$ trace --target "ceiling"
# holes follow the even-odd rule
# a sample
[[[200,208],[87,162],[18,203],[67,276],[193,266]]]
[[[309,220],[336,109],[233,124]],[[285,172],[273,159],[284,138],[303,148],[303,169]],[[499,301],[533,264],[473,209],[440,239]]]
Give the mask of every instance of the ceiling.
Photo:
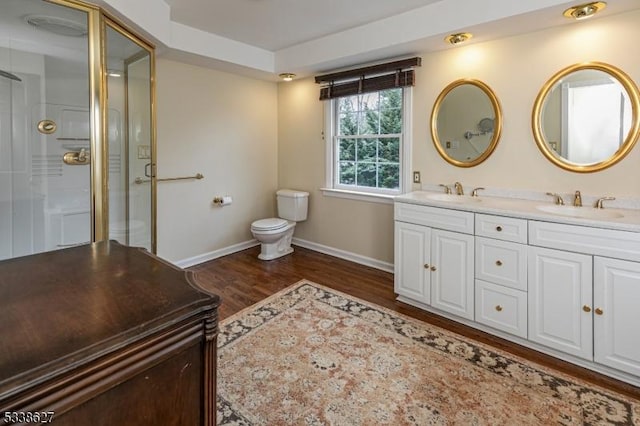
[[[189,26],[271,51],[276,51],[396,15],[427,5],[441,1],[441,0],[263,0],[164,0],[170,7],[170,15],[172,20]]]
[[[558,26],[582,24],[563,17],[562,12],[571,6],[583,3],[588,0],[248,0],[88,0],[102,7],[157,47],[158,56],[262,79],[277,81],[279,72],[292,72],[301,77],[392,59],[413,56],[445,49],[459,48],[445,43],[442,38],[451,33],[467,31],[475,34],[469,45]],[[640,0],[607,0],[607,8],[593,19],[600,19],[627,11],[640,9]],[[23,4],[25,0],[0,0],[0,21],[9,17],[12,5]],[[28,0],[43,7],[47,3],[40,0]]]

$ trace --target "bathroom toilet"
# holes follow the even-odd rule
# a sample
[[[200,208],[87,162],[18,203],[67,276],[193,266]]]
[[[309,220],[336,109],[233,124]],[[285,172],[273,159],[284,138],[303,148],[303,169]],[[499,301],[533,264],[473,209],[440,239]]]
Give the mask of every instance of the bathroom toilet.
[[[278,258],[293,252],[291,243],[296,223],[307,219],[308,203],[308,199],[309,193],[305,192],[285,189],[282,189],[276,192],[277,198],[277,203],[278,217],[263,219],[255,221],[251,224],[251,230],[252,234],[261,244],[261,252],[258,257],[260,260],[270,260]]]

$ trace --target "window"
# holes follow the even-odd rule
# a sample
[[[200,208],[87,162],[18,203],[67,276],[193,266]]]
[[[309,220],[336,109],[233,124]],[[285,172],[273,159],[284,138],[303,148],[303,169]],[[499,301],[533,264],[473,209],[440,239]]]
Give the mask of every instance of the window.
[[[325,134],[327,141],[327,186],[332,189],[384,195],[396,195],[401,193],[405,184],[403,180],[404,169],[403,164],[407,155],[404,145],[407,110],[407,98],[411,88],[395,88],[327,100],[327,129]]]

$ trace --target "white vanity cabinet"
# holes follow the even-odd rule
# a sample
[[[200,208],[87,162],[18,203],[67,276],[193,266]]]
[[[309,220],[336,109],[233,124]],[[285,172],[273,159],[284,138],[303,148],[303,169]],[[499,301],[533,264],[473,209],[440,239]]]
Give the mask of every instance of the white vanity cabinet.
[[[594,361],[635,375],[640,376],[640,262],[636,262],[600,257],[594,257],[594,297],[593,301],[594,311],[594,340],[595,344]]]
[[[430,267],[431,251],[430,247],[431,237],[431,228],[414,224],[395,221],[394,246],[395,257],[394,268],[394,289],[395,293],[425,304],[431,304],[431,278]]]
[[[528,338],[533,341],[588,360],[593,360],[592,313],[592,256],[551,249],[536,247],[529,247],[529,291],[528,295],[529,329]]]
[[[555,248],[530,247],[529,300],[529,339],[555,349],[631,374],[640,375],[640,234],[599,228],[529,221],[530,244]]]
[[[399,300],[523,345],[640,386],[640,226],[640,213],[623,212],[632,218],[630,226],[575,219],[559,218],[525,210],[519,202],[511,211],[503,208],[508,202],[499,199],[492,205],[489,199],[463,201],[453,197],[450,208],[445,207],[438,197],[432,197],[434,203],[424,202],[430,197],[417,193],[397,199],[394,205],[395,233],[395,290]]]
[[[491,215],[475,214],[475,321],[488,326],[523,338],[527,338],[527,246],[522,243],[527,243],[527,220],[517,219]]]
[[[473,213],[463,212],[417,205],[395,203],[395,210],[395,292],[400,296],[467,319],[474,319],[474,287],[473,283],[474,263]]]

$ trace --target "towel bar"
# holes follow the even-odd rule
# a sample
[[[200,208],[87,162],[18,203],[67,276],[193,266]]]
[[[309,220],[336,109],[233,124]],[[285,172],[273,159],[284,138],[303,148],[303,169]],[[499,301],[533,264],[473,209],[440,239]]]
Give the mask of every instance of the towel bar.
[[[161,178],[155,179],[159,182],[164,181],[187,180],[193,179],[197,179],[199,180],[204,178],[204,176],[200,173],[195,174],[197,175],[191,176],[179,177],[165,178]],[[141,177],[136,177],[134,181],[135,184],[139,184],[146,183],[151,181],[151,179],[145,179]]]

